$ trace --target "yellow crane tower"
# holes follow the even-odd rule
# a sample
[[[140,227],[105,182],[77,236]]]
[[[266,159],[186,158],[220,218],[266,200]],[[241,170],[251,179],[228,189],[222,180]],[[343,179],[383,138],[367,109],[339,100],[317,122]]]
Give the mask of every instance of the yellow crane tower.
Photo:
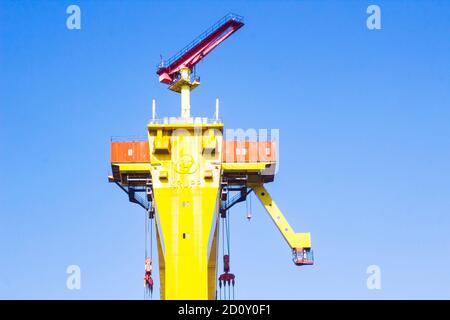
[[[252,191],[259,199],[292,250],[294,263],[298,265],[313,265],[310,233],[295,233],[263,184],[274,181],[276,161],[276,147],[274,141],[223,141],[223,124],[219,119],[217,104],[215,119],[190,117],[190,92],[200,84],[200,79],[195,74],[195,65],[223,41],[244,25],[243,18],[229,13],[169,60],[161,62],[157,72],[160,82],[168,84],[170,89],[181,94],[181,117],[155,118],[155,105],[153,105],[153,116],[147,127],[148,137],[147,141],[113,141],[111,145],[111,157],[112,175],[108,178],[127,193],[131,202],[137,203],[147,210],[150,218],[155,220],[160,282],[160,299],[217,299],[217,269],[220,217],[225,218],[231,206],[246,199]],[[229,273],[229,256],[224,258],[225,274],[219,279],[229,286],[235,276]],[[145,200],[137,196],[139,192],[145,193]],[[230,192],[236,192],[236,196],[230,197]]]

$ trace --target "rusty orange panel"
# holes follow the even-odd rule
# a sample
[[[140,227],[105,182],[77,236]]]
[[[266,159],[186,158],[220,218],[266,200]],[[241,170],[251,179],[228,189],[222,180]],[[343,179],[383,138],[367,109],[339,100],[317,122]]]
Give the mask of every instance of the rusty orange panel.
[[[267,141],[247,141],[231,140],[229,141],[224,141],[223,146],[222,158],[224,162],[276,162],[276,147],[275,142]]]
[[[225,141],[227,140],[223,141],[222,157],[222,161],[225,162],[234,162],[236,161],[235,152],[235,142],[237,142],[233,140]]]
[[[258,162],[259,158],[258,156],[259,148],[259,142],[255,141],[246,141],[246,145],[245,143],[247,155],[246,156],[246,161],[251,162]]]
[[[275,162],[276,160],[276,147],[275,142],[267,141],[260,141],[258,144],[258,160],[262,162]]]
[[[235,148],[234,153],[235,151],[236,162],[247,162],[248,160],[248,152],[247,143],[246,141],[242,141],[239,140],[235,141]]]
[[[148,141],[128,141],[124,142],[111,142],[111,163],[129,163],[150,162],[150,154],[149,145]]]

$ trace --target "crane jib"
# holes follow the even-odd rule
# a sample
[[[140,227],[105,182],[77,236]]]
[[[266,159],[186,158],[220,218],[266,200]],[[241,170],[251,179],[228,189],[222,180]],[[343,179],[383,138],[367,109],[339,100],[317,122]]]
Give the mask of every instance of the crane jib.
[[[174,76],[183,66],[193,70],[195,65],[222,42],[244,25],[242,17],[234,15],[227,15],[214,25],[204,32],[188,45],[167,61],[162,61],[157,70],[157,74],[160,75],[160,82],[170,84],[173,80]]]

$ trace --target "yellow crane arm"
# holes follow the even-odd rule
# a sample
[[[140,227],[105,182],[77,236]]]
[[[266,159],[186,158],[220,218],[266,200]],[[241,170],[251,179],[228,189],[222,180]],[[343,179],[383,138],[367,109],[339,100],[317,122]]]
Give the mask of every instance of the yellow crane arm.
[[[292,249],[301,248],[307,249],[311,248],[311,244],[310,233],[295,233],[294,231],[276,204],[270,195],[267,191],[263,184],[257,184],[251,186],[255,194],[261,202],[267,211],[288,244]]]

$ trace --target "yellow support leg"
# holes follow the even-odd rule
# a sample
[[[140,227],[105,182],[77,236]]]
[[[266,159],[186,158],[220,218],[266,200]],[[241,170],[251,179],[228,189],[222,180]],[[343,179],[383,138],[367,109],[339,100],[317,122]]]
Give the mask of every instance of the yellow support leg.
[[[222,135],[211,134],[211,128],[186,124],[181,128],[174,128],[170,125],[149,125],[150,160],[155,212],[158,229],[157,238],[160,267],[161,298],[169,300],[187,299],[202,300],[215,298],[216,285],[218,222],[218,197],[220,184]],[[209,137],[215,142],[210,145],[203,143],[204,137]]]
[[[158,222],[156,225],[156,236],[157,240],[158,256],[159,271],[160,277],[160,298],[161,300],[165,300],[165,289],[164,291],[165,285],[165,266],[164,255],[162,249],[161,239],[158,228]]]
[[[311,248],[311,242],[310,233],[295,233],[294,231],[276,204],[266,189],[262,184],[257,184],[249,186],[254,190],[255,194],[267,211],[288,244],[292,249],[299,248]]]
[[[217,219],[212,242],[208,262],[208,300],[216,300],[216,289],[217,269],[217,259],[218,247],[219,241],[218,243],[219,225],[219,219]]]

